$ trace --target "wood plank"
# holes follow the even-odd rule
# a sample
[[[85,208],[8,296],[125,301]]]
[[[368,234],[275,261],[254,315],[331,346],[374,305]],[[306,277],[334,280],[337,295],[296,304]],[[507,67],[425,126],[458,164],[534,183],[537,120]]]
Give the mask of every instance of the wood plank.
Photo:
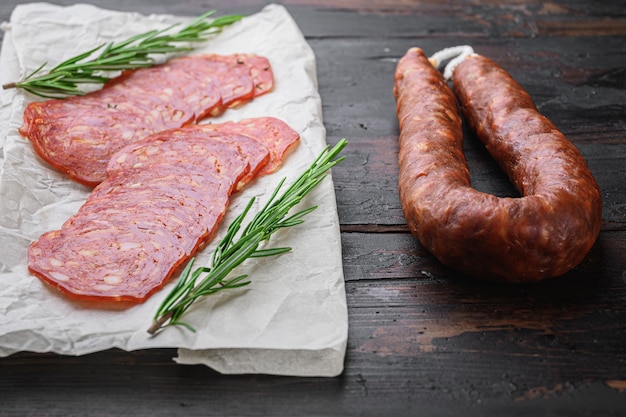
[[[344,376],[334,379],[307,379],[261,376],[221,376],[203,366],[179,366],[170,361],[173,349],[160,349],[127,353],[115,350],[77,357],[22,353],[0,361],[0,388],[10,403],[3,402],[2,411],[9,414],[26,406],[33,412],[63,411],[69,414],[124,413],[132,409],[135,416],[148,416],[157,408],[162,411],[181,411],[188,415],[289,415],[293,413],[334,416],[357,415],[408,415],[417,403],[422,411],[476,415],[505,406],[523,413],[538,407],[577,416],[580,410],[624,411],[626,406],[618,388],[623,378],[623,341],[626,336],[626,280],[622,274],[626,267],[620,248],[625,245],[623,233],[606,233],[581,267],[567,277],[524,287],[498,286],[470,281],[433,264],[408,235],[347,233],[343,238],[350,322],[349,345]],[[586,402],[592,398],[603,398],[603,404]],[[143,390],[128,390],[132,385],[141,385]]]
[[[601,49],[596,40],[577,38],[566,41],[554,39],[510,39],[497,42],[481,41],[474,45],[477,50],[495,59],[512,74],[533,97],[539,109],[581,150],[599,183],[604,201],[605,229],[623,230],[626,223],[626,151],[622,143],[626,132],[621,115],[626,114],[626,102],[622,99],[626,82],[619,62],[626,62],[626,54],[621,45],[621,38],[603,38]],[[395,114],[395,101],[392,94],[394,69],[398,58],[414,44],[414,40],[358,39],[312,40],[312,45],[318,58],[318,76],[329,143],[333,143],[343,136],[351,143],[346,149],[347,161],[333,170],[341,222],[345,225],[383,225],[394,227],[404,223],[397,190],[397,122]],[[466,132],[465,148],[473,184],[479,190],[501,196],[513,196],[517,194],[497,165],[470,132]],[[431,53],[456,42],[429,39],[423,41],[424,48]],[[332,58],[341,55],[341,60]]]
[[[534,399],[553,399],[585,396],[599,389],[611,398],[612,406],[625,406],[617,395],[610,394],[609,379],[623,380],[623,374],[626,307],[626,263],[622,253],[626,243],[623,233],[602,233],[596,246],[581,265],[563,277],[528,286],[505,286],[479,282],[465,278],[441,266],[407,235],[400,236],[344,234],[343,243],[349,305],[356,306],[350,310],[351,335],[349,357],[353,354],[366,355],[371,362],[393,361],[395,369],[434,367],[427,375],[436,388],[428,401],[442,401],[447,394],[456,400],[469,402],[472,396],[466,396],[468,390],[481,403],[498,402],[497,398],[524,402]]]
[[[451,36],[466,38],[488,38],[507,37],[528,38],[563,36],[626,36],[626,19],[623,15],[623,6],[618,2],[558,1],[544,2],[535,0],[527,1],[505,1],[459,2],[454,0],[436,1],[411,1],[391,0],[382,2],[370,0],[356,2],[349,0],[338,1],[326,0],[284,1],[296,18],[302,20],[302,26],[308,36],[317,37],[352,37],[356,32],[364,36],[436,37]],[[364,25],[353,25],[354,10],[358,12],[363,21]],[[310,19],[310,13],[318,14],[318,19]],[[309,6],[315,6],[313,13]],[[393,18],[393,25],[388,24]]]
[[[469,289],[475,287],[487,290],[493,288],[493,284],[483,284],[474,280],[462,278],[460,274],[442,266],[433,256],[428,253],[410,233],[362,233],[354,232],[342,234],[343,262],[346,281],[378,280],[411,278],[417,280],[441,280],[459,285],[467,285]],[[585,291],[577,285],[597,285],[597,279],[607,280],[612,279],[625,281],[618,285],[626,285],[626,260],[623,254],[623,249],[626,245],[626,235],[621,231],[602,231],[595,245],[581,264],[562,278],[547,280],[536,285],[513,287],[496,285],[495,288],[505,291],[506,297],[515,297],[517,290],[533,289],[537,291],[568,291],[573,284],[575,290]]]
[[[409,2],[398,0],[374,1],[334,0],[287,0],[282,2],[298,22],[306,36],[311,38],[352,37],[357,36],[372,37],[389,36],[423,38],[428,37],[488,38],[505,37],[531,38],[561,36],[626,36],[626,19],[623,15],[623,5],[618,2],[599,2],[556,0],[547,3],[539,0],[498,2],[494,1],[470,2],[423,0]],[[170,14],[184,16],[197,16],[209,10],[218,10],[219,14],[236,13],[251,14],[257,12],[268,3],[263,0],[233,0],[223,4],[203,4],[195,2],[173,2],[146,0],[137,0],[130,2],[119,0],[96,1],[91,2],[105,8],[123,11],[139,11],[145,14]],[[8,21],[10,14],[16,5],[24,2],[17,0],[4,0],[0,5],[0,21]],[[72,0],[56,0],[54,4],[69,5],[76,3]]]
[[[161,415],[334,416],[403,416],[564,415],[571,416],[626,415],[625,343],[626,337],[626,159],[623,91],[626,87],[623,2],[551,1],[528,0],[471,2],[380,0],[285,0],[287,6],[316,52],[319,82],[329,143],[347,137],[346,161],[333,169],[341,228],[350,327],[345,371],[339,378],[293,378],[256,375],[224,376],[202,366],[180,366],[171,361],[174,349],[155,349],[133,352],[111,350],[78,357],[23,353],[0,359],[0,415],[114,415],[157,416]],[[604,227],[597,243],[583,263],[564,277],[529,286],[511,287],[477,282],[441,266],[407,231],[397,194],[397,124],[391,91],[396,60],[411,46],[422,46],[428,53],[461,43],[471,43],[478,51],[498,60],[531,93],[540,108],[580,148],[600,182],[604,200]],[[254,13],[267,2],[260,0],[233,0],[227,4],[134,0],[94,1],[112,9],[196,16],[213,7],[222,12]],[[509,182],[470,133],[465,145],[475,187],[501,196],[516,195]],[[0,20],[6,21],[17,0],[0,3]],[[57,0],[58,4],[74,4],[73,0]]]

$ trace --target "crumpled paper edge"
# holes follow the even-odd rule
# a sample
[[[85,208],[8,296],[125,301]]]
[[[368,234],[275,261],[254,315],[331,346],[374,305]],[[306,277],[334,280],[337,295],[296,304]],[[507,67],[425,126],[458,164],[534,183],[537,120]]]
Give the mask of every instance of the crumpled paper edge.
[[[328,377],[337,376],[342,373],[344,364],[345,347],[337,349],[330,348],[317,350],[299,350],[295,349],[289,350],[265,349],[225,349],[191,350],[182,348],[178,348],[178,356],[174,358],[177,363],[191,365],[197,364],[206,365],[223,374],[243,374],[247,373],[280,375],[285,376],[316,377]]]
[[[345,354],[347,334],[347,318],[346,316],[345,337],[338,343],[329,344],[332,348],[322,347],[315,349],[289,349],[237,348],[195,349],[179,348],[176,362],[184,364],[196,364],[201,363],[224,373],[265,373],[289,375],[314,376],[334,376],[340,374],[343,369],[343,361]],[[265,7],[261,13],[269,11],[285,13],[284,17],[298,31],[297,26],[283,7],[276,5],[270,5]],[[331,189],[332,201],[325,202],[332,205],[332,211],[337,216],[331,176],[319,186]],[[25,344],[26,349],[19,349],[3,348],[0,342],[0,354],[6,355],[22,350],[30,350],[29,343]],[[20,98],[13,91],[7,93],[3,91],[2,99],[3,109],[7,103],[6,97],[12,96],[8,103]],[[43,349],[34,341],[32,351],[55,351],[55,348]],[[6,46],[10,36],[6,36],[3,45],[3,54],[12,48]],[[4,147],[0,146],[1,166],[4,170]],[[130,346],[130,350],[145,348],[147,346]],[[89,349],[84,349],[76,354],[90,353]],[[17,129],[17,125],[8,125],[8,130]],[[342,286],[339,290],[345,298],[345,290]],[[6,132],[1,130],[3,142],[6,136]],[[312,81],[316,84],[314,70],[312,75]],[[335,222],[336,228],[335,232],[338,236],[338,222]],[[321,123],[321,103],[319,102],[320,110],[319,118]],[[129,348],[115,345],[110,347]],[[33,333],[33,339],[37,339],[37,335]],[[90,351],[100,350],[96,348]],[[341,258],[339,252],[339,263]],[[343,285],[343,274],[341,278]]]

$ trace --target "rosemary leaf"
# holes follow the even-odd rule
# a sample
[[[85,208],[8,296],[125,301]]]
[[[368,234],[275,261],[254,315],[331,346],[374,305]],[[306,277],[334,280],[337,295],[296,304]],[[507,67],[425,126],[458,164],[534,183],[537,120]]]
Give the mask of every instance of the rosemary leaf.
[[[88,57],[92,54],[99,49],[100,49],[105,45],[101,45],[97,47],[73,57],[66,60],[62,62],[52,69],[49,73],[53,73],[62,68],[66,67],[75,63]],[[32,76],[41,71],[46,64],[45,63],[32,73],[26,78],[28,79],[32,78]]]
[[[175,24],[161,30],[153,30],[133,36],[117,43],[103,44],[66,60],[44,73],[45,63],[28,75],[21,81],[8,83],[2,86],[3,89],[19,88],[32,94],[45,98],[62,98],[73,95],[82,95],[86,94],[78,86],[82,84],[104,84],[113,77],[106,73],[149,67],[155,64],[154,56],[187,52],[194,48],[188,44],[207,41],[210,35],[217,33],[224,27],[243,19],[243,15],[228,15],[219,17],[211,21],[206,20],[216,12],[209,11],[191,22],[177,32],[169,33],[180,24]],[[99,51],[98,55],[93,57]]]
[[[289,247],[285,247],[281,248],[273,248],[269,249],[257,250],[249,256],[252,258],[259,258],[263,257],[276,256],[285,253],[289,252],[293,249]]]
[[[167,327],[181,325],[193,331],[193,326],[180,320],[197,299],[226,289],[239,288],[249,284],[245,274],[227,280],[227,276],[247,259],[281,255],[292,250],[288,247],[258,249],[261,243],[269,240],[274,233],[281,229],[304,223],[303,217],[315,210],[316,206],[310,207],[288,216],[290,210],[299,203],[314,188],[324,179],[326,172],[345,158],[337,156],[348,143],[343,138],[330,150],[328,146],[299,177],[295,182],[280,194],[285,179],[281,180],[265,204],[241,231],[243,223],[254,202],[254,197],[250,200],[244,209],[228,227],[225,235],[217,245],[210,262],[210,266],[204,266],[193,269],[194,259],[190,260],[174,287],[161,303],[154,317],[152,326],[147,331],[153,335]]]

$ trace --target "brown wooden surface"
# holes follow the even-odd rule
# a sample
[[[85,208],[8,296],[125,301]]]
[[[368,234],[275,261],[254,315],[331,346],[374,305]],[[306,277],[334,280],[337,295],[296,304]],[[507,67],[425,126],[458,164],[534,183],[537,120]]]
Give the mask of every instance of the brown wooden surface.
[[[0,359],[0,416],[203,416],[208,415],[305,416],[626,416],[626,4],[622,1],[411,1],[294,0],[283,2],[299,24],[317,56],[318,77],[329,144],[347,137],[346,161],[333,170],[340,216],[350,329],[344,374],[336,378],[300,378],[257,375],[223,376],[203,366],[180,366],[171,361],[174,349],[157,349],[130,353],[114,350],[78,357],[23,353]],[[530,286],[508,287],[474,281],[441,267],[408,232],[397,195],[397,123],[391,91],[396,60],[411,46],[420,46],[429,54],[449,45],[468,44],[503,65],[531,93],[539,108],[581,149],[600,185],[604,202],[603,231],[585,262],[563,277]],[[111,9],[196,16],[207,10],[254,13],[265,3],[254,0],[224,2],[198,1],[91,1]],[[515,195],[514,189],[470,133],[466,148],[475,187],[499,195]],[[18,1],[4,0],[0,6],[0,20],[6,21]]]

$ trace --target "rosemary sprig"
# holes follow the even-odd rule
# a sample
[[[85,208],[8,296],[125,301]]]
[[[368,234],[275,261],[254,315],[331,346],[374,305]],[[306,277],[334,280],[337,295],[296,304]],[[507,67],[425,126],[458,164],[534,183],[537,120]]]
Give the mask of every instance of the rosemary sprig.
[[[170,54],[189,51],[193,48],[183,43],[194,43],[208,40],[209,35],[217,33],[227,26],[241,19],[243,15],[226,15],[210,21],[206,20],[216,12],[209,11],[175,33],[167,33],[180,24],[174,24],[162,30],[154,30],[143,33],[117,43],[103,44],[62,62],[47,72],[42,72],[47,63],[45,63],[31,73],[22,81],[4,84],[2,89],[19,88],[41,97],[48,98],[61,98],[73,95],[85,95],[84,91],[79,88],[79,84],[103,84],[113,77],[105,76],[105,72],[136,69],[155,65],[154,55]],[[99,51],[98,55],[93,57]]]
[[[300,177],[279,196],[280,190],[286,180],[282,179],[267,202],[240,233],[244,219],[255,201],[253,197],[244,209],[229,226],[225,235],[215,249],[209,266],[199,267],[192,271],[194,258],[188,263],[175,286],[162,302],[155,315],[153,323],[147,332],[154,334],[168,326],[181,325],[192,331],[196,330],[189,324],[180,319],[197,299],[223,290],[241,287],[249,284],[248,275],[241,275],[228,279],[229,273],[247,259],[279,255],[291,251],[289,247],[258,249],[261,243],[270,239],[271,235],[281,229],[304,223],[303,217],[317,208],[317,206],[310,207],[288,216],[289,211],[325,178],[325,173],[345,158],[335,158],[347,144],[344,138],[331,149],[326,148]]]

